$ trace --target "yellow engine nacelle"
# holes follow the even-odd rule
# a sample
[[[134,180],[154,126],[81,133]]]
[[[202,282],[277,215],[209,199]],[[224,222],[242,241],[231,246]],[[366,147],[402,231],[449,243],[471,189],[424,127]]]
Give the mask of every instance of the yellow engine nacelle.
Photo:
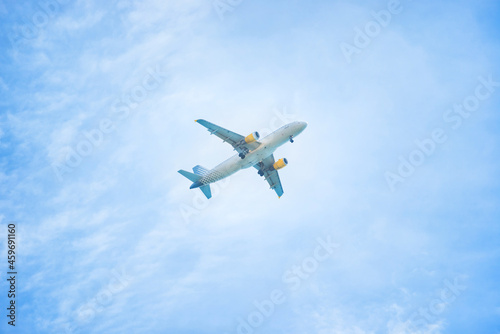
[[[252,133],[246,137],[245,136],[245,141],[247,144],[252,143],[256,141],[260,138],[260,136],[258,132],[254,132]]]
[[[281,158],[283,159],[280,159],[273,164],[273,168],[276,170],[278,170],[284,168],[288,163],[288,162],[286,158]]]

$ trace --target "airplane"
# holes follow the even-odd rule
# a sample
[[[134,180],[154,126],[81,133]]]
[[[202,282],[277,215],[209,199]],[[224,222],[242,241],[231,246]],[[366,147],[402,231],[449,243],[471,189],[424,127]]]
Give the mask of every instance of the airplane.
[[[257,169],[260,176],[264,176],[265,180],[269,183],[270,189],[274,189],[280,199],[284,193],[278,173],[278,170],[283,168],[288,164],[288,160],[284,158],[275,161],[273,154],[277,148],[289,141],[293,143],[293,139],[301,133],[308,125],[306,122],[293,122],[285,125],[263,138],[259,142],[260,136],[258,132],[254,132],[245,137],[202,119],[197,119],[196,122],[207,128],[210,133],[215,135],[231,145],[238,154],[233,156],[210,170],[198,165],[193,168],[193,173],[183,170],[179,170],[178,172],[193,182],[190,189],[200,188],[204,195],[210,200],[211,196],[210,184],[223,179],[233,174],[242,169],[253,167]]]

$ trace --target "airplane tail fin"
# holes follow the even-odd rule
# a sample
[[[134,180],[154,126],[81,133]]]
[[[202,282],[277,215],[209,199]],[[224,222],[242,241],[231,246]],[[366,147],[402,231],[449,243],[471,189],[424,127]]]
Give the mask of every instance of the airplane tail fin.
[[[198,165],[193,168],[194,173],[189,172],[184,170],[179,170],[178,172],[193,182],[194,182],[191,188],[199,187],[206,197],[209,199],[212,197],[211,190],[209,185],[202,185],[199,181],[203,176],[204,175],[208,174],[209,170],[201,166]]]
[[[198,165],[194,167],[193,166],[193,171],[195,174],[203,176],[208,174],[209,172],[209,170],[202,166]]]

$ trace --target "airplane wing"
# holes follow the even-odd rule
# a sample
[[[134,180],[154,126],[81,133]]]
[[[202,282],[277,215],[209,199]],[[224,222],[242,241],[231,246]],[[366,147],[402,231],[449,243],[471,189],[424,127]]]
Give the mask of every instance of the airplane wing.
[[[255,168],[259,170],[263,170],[265,179],[270,185],[270,189],[274,189],[278,196],[281,197],[284,193],[279,176],[278,171],[272,168],[272,167],[275,162],[274,156],[272,154],[263,160],[258,164],[254,165]]]
[[[246,137],[243,136],[223,128],[219,126],[202,119],[198,119],[196,122],[207,128],[210,133],[215,135],[220,138],[225,142],[227,142],[239,153],[245,154],[259,147],[261,143],[257,141],[258,137],[254,138],[252,133],[250,136]],[[253,142],[248,142],[247,138],[252,136]]]

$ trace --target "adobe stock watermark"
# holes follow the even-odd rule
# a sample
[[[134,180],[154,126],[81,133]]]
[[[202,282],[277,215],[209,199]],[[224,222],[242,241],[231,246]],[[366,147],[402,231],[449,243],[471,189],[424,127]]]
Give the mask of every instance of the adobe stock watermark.
[[[122,267],[120,271],[116,268],[111,271],[111,277],[107,285],[100,290],[96,295],[75,311],[74,319],[59,326],[59,330],[66,334],[70,334],[73,333],[81,327],[87,324],[96,318],[96,316],[104,311],[111,306],[117,294],[125,290],[129,285],[132,279],[125,271]]]
[[[417,148],[412,151],[406,156],[399,156],[399,163],[396,172],[390,171],[386,171],[384,175],[387,185],[391,191],[395,191],[396,187],[414,174],[417,167],[421,166],[436,150],[437,146],[443,144],[448,140],[448,136],[443,128],[437,127],[431,131],[430,136],[421,140],[415,140],[414,143]],[[480,108],[482,102],[490,98],[500,85],[500,82],[493,81],[492,74],[486,78],[482,76],[478,77],[479,83],[474,90],[474,93],[464,98],[462,102],[454,105],[443,113],[443,121],[448,124],[452,130],[458,130],[462,125],[464,120],[468,119],[472,114]]]
[[[409,319],[410,325],[416,330],[431,326],[439,321],[439,317],[450,307],[467,288],[467,286],[460,282],[458,277],[455,277],[453,281],[446,279],[443,282],[444,288],[441,289],[435,299],[432,299],[426,307],[422,307],[411,315]]]
[[[215,183],[211,183],[210,186],[212,193],[212,198],[208,200],[201,190],[197,189],[193,189],[193,195],[191,204],[180,203],[179,207],[179,211],[185,225],[190,224],[193,216],[198,216],[204,210],[209,206],[211,201],[219,196],[222,190],[226,188],[231,182],[231,178],[228,177]]]
[[[348,64],[352,63],[352,58],[355,54],[359,54],[370,45],[373,40],[379,36],[383,29],[387,27],[391,22],[394,16],[400,14],[404,9],[399,0],[389,0],[387,4],[387,9],[383,9],[377,12],[372,10],[370,13],[373,19],[367,22],[362,29],[357,26],[354,27],[354,36],[352,44],[342,42],[339,46],[345,59]],[[409,2],[413,0],[405,0]]]
[[[111,106],[111,115],[104,117],[99,121],[97,126],[81,133],[84,138],[79,141],[76,145],[66,147],[66,153],[64,159],[51,164],[52,169],[59,181],[63,181],[63,176],[81,165],[84,159],[92,154],[94,150],[103,144],[105,137],[115,131],[118,122],[127,119],[152,92],[159,87],[165,80],[167,73],[163,72],[157,64],[156,69],[148,68],[140,84],[135,86],[130,89],[119,98],[116,99]]]
[[[282,278],[282,283],[286,286],[274,289],[269,293],[269,297],[261,301],[257,300],[253,301],[254,310],[245,317],[237,317],[238,324],[235,332],[238,334],[250,334],[255,333],[257,328],[261,327],[275,312],[278,306],[286,302],[288,293],[298,290],[301,286],[303,282],[313,275],[318,269],[321,263],[331,257],[334,252],[340,245],[335,243],[331,240],[331,236],[326,236],[326,238],[317,237],[317,244],[312,255],[304,258],[300,264],[294,265],[283,273]]]
[[[61,10],[61,6],[67,4],[69,0],[45,0],[37,3],[39,8],[30,18],[24,19],[24,23],[14,27],[14,30],[10,32],[7,36],[11,44],[12,48],[17,49],[21,46],[23,42],[31,41],[39,37],[41,32],[49,23]]]
[[[211,3],[218,16],[221,21],[224,20],[226,13],[230,13],[234,11],[243,1],[244,0],[215,0]]]

